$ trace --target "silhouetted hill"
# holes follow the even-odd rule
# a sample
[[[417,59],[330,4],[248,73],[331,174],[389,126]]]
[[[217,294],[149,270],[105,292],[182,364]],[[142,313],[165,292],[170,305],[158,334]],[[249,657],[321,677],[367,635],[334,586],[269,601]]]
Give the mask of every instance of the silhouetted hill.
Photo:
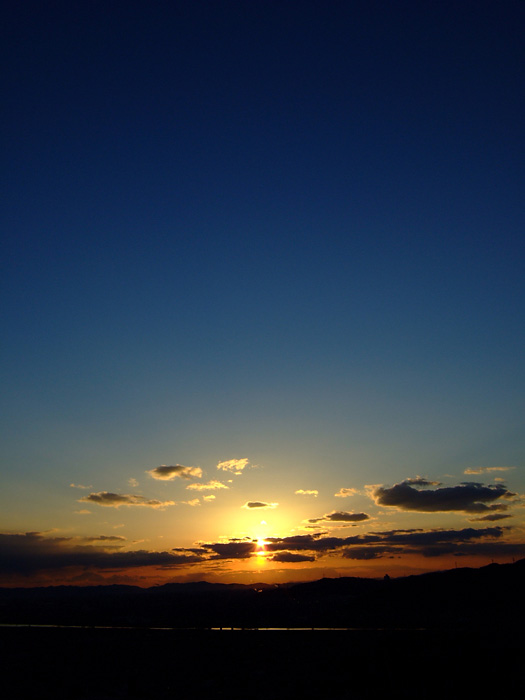
[[[217,584],[205,582],[173,583],[146,589],[130,586],[53,587],[0,589],[0,623],[6,624],[155,627],[186,628],[233,627],[322,627],[464,629],[495,627],[519,628],[524,622],[525,559],[511,564],[493,564],[479,569],[463,568],[385,580],[347,577],[276,586],[268,585]]]

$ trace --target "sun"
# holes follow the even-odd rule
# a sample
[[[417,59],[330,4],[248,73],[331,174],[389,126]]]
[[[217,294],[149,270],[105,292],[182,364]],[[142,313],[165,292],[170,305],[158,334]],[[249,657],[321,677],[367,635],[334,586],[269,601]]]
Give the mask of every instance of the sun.
[[[262,537],[258,536],[255,541],[256,541],[256,548],[255,553],[256,561],[258,565],[264,564],[267,560],[267,553],[265,549],[265,545],[267,544],[266,540]]]

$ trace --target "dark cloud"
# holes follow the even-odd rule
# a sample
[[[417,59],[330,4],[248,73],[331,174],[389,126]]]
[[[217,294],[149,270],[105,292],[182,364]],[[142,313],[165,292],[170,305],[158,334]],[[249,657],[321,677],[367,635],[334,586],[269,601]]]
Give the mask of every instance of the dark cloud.
[[[0,534],[0,571],[4,574],[10,573],[31,574],[45,570],[59,570],[71,567],[78,567],[98,569],[119,569],[154,566],[159,567],[168,567],[201,561],[202,557],[193,554],[164,552],[151,552],[143,550],[123,552],[119,551],[107,551],[102,547],[78,544],[71,538],[51,538],[39,533],[32,532],[24,534]]]
[[[119,494],[108,492],[99,492],[97,493],[92,493],[85,497],[79,499],[79,502],[87,502],[96,504],[102,506],[118,508],[122,506],[135,506],[148,507],[160,509],[170,506],[175,505],[175,501],[161,501],[154,499],[148,499],[144,496],[133,494]]]
[[[446,530],[442,529],[426,530],[416,530],[388,531],[375,534],[380,537],[380,541],[396,544],[411,545],[424,545],[447,542],[464,542],[474,539],[489,538],[493,538],[497,539],[502,537],[504,530],[500,527],[490,527],[486,528],[466,528],[459,530]]]
[[[202,547],[195,547],[191,548],[172,548],[171,552],[172,551],[174,552],[187,553],[191,553],[200,555],[204,555],[209,553],[208,550]]]
[[[494,514],[490,514],[483,516],[475,518],[470,519],[471,522],[484,521],[496,521],[506,519],[513,517],[511,514],[500,514],[496,513]]]
[[[474,482],[463,483],[457,486],[420,490],[408,482],[404,481],[389,488],[380,486],[373,490],[372,497],[377,505],[394,507],[408,511],[431,512],[442,512],[451,511],[471,513],[480,513],[488,511],[506,510],[508,506],[504,504],[492,504],[499,499],[508,499],[516,496],[501,484],[493,485],[485,485]]]
[[[370,560],[384,557],[386,555],[399,554],[402,550],[395,547],[373,546],[374,547],[362,546],[358,546],[356,547],[350,548],[343,550],[342,555],[345,558],[356,560]]]
[[[306,552],[312,555],[318,554],[323,555],[339,554],[348,559],[374,559],[384,556],[394,556],[402,553],[422,555],[426,557],[448,554],[486,554],[487,556],[505,555],[509,554],[521,556],[525,553],[525,544],[510,545],[501,541],[507,529],[495,526],[483,528],[466,528],[459,530],[432,529],[428,530],[418,529],[382,531],[346,537],[326,537],[319,533],[280,538],[266,538],[266,550],[270,552]]]
[[[336,549],[341,546],[345,538],[331,537],[320,537],[319,533],[314,534],[298,535],[281,538],[268,537],[265,541],[266,542],[265,549],[268,551],[281,551],[286,550],[301,551],[324,552]]]
[[[273,509],[277,507],[279,503],[269,503],[257,501],[250,501],[245,503],[242,508],[248,509],[258,509],[256,508],[265,509]]]
[[[342,511],[336,511],[326,514],[319,518],[308,519],[308,523],[329,522],[361,522],[370,519],[370,516],[365,513],[353,513]]]
[[[257,541],[232,540],[225,543],[220,543],[202,544],[202,547],[206,549],[208,552],[212,552],[216,555],[212,558],[231,559],[240,559],[249,558],[257,548]]]
[[[178,465],[170,466],[163,465],[147,471],[146,473],[150,474],[154,479],[161,480],[171,480],[175,478],[181,478],[185,479],[198,478],[202,477],[202,469],[199,467],[194,467]]]
[[[84,539],[88,542],[115,542],[126,541],[127,538],[123,536],[118,536],[112,535],[110,536],[104,535],[93,537],[87,537]]]
[[[310,555],[300,554],[284,551],[275,554],[269,558],[273,561],[284,563],[315,562],[315,555]]]
[[[40,571],[54,571],[75,567],[85,570],[121,570],[140,567],[173,568],[194,564],[248,558],[258,554],[258,541],[246,538],[214,543],[201,543],[197,546],[158,552],[142,550],[134,551],[115,550],[115,543],[122,541],[117,537],[104,535],[85,539],[66,537],[51,537],[48,533],[30,532],[25,534],[0,534],[0,571],[4,574],[33,574]],[[511,556],[521,557],[525,555],[525,543],[504,541],[504,536],[511,528],[494,526],[485,528],[443,529],[414,529],[374,532],[346,537],[331,537],[322,532],[281,538],[273,537],[266,538],[265,549],[272,561],[283,563],[311,562],[322,556],[341,556],[346,559],[369,560],[402,554],[418,554],[428,558],[446,555],[463,556],[467,555],[488,557]]]

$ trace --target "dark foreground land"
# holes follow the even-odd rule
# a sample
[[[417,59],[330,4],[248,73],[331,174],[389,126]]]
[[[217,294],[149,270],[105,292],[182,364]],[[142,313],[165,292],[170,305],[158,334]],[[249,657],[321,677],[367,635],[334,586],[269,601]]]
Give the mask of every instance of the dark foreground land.
[[[518,640],[486,634],[421,630],[404,631],[382,630],[356,631],[213,631],[201,630],[179,631],[129,629],[3,628],[0,632],[3,688],[10,688],[6,699],[32,698],[101,700],[119,698],[179,699],[184,698],[409,698],[510,697],[520,697],[523,690],[523,647]]]
[[[462,569],[386,581],[350,578],[332,579],[280,587],[221,586],[206,584],[175,584],[149,589],[115,586],[82,588],[0,589],[0,654],[3,688],[10,688],[6,698],[156,698],[251,698],[308,697],[381,698],[391,696],[407,698],[485,696],[494,693],[521,697],[524,687],[523,679],[525,600],[525,559],[510,565],[493,565],[479,569]],[[268,631],[266,627],[281,627],[282,631]]]

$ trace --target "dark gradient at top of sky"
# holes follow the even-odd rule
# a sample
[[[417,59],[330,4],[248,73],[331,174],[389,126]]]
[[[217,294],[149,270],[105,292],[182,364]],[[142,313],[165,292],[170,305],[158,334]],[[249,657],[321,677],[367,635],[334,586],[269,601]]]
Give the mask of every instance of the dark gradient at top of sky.
[[[47,489],[72,481],[93,484],[96,492],[121,490],[124,477],[169,464],[201,466],[247,455],[253,463],[307,477],[288,489],[314,489],[321,459],[332,490],[371,482],[394,483],[421,473],[431,478],[478,465],[514,465],[522,461],[523,372],[525,116],[525,8],[522,2],[298,2],[5,2],[1,33],[4,157],[2,184],[3,392],[6,472],[13,504],[21,495],[20,474]],[[240,501],[282,502],[269,491],[243,494]],[[151,498],[171,499],[157,490]],[[338,507],[325,503],[320,513]]]

